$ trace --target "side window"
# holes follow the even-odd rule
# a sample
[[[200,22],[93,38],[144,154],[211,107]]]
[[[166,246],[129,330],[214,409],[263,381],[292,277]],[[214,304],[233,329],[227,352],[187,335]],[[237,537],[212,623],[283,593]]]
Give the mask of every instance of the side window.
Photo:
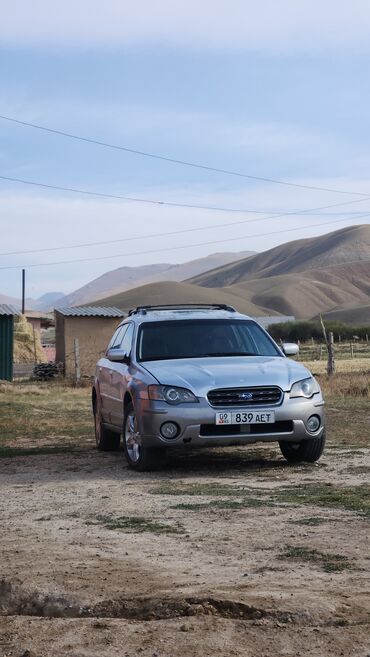
[[[127,356],[130,355],[132,345],[132,341],[134,330],[134,324],[131,323],[125,326],[128,326],[127,330],[125,333],[122,341],[120,347],[125,353]]]
[[[115,331],[115,332],[108,346],[108,349],[115,349],[120,347],[123,338],[126,331],[127,331],[128,325],[129,324],[125,324],[121,326]]]

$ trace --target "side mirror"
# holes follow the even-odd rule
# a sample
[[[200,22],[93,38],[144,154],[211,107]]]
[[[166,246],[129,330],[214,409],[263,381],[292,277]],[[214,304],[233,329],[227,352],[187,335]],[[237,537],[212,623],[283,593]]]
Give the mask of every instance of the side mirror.
[[[121,362],[128,363],[130,362],[130,358],[124,350],[111,348],[112,349],[109,349],[107,353],[107,357],[110,361],[115,362]]]
[[[283,343],[282,348],[283,351],[286,356],[292,356],[297,355],[299,351],[299,347],[297,344],[293,343]]]

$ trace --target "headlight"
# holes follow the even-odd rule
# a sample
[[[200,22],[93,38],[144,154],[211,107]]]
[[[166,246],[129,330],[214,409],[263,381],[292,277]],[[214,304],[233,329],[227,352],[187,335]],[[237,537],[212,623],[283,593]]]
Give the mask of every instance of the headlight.
[[[148,388],[149,399],[155,400],[159,400],[164,401],[170,404],[175,405],[183,403],[198,403],[198,399],[190,390],[183,388],[171,386],[154,385],[150,385]]]
[[[290,393],[290,398],[303,397],[307,398],[311,398],[315,394],[320,392],[320,388],[318,382],[312,377],[304,379],[293,384]]]

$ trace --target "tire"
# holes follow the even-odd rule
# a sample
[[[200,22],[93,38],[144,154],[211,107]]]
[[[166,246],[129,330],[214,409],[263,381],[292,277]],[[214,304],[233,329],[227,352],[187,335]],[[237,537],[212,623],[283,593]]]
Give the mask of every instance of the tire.
[[[286,441],[280,441],[279,444],[282,454],[289,463],[308,462],[312,463],[317,461],[321,456],[324,449],[326,437],[325,433],[319,438],[307,439],[301,442],[297,443]]]
[[[140,435],[136,428],[136,419],[135,410],[133,405],[130,401],[125,410],[124,417],[123,440],[123,445],[126,459],[129,467],[137,471],[148,471],[157,470],[165,464],[165,458],[166,452],[165,448],[148,447],[142,440]]]
[[[118,451],[120,447],[120,435],[108,429],[103,425],[101,416],[100,403],[96,398],[93,409],[96,445],[97,449],[101,451]]]

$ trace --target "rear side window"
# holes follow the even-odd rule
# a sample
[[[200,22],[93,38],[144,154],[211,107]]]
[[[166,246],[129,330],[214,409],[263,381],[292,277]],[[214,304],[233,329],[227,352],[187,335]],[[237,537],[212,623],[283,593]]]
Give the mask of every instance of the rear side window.
[[[127,329],[123,337],[123,339],[120,345],[120,348],[124,351],[127,356],[129,356],[131,351],[133,335],[134,331],[134,324],[130,323],[131,324],[126,325]]]
[[[127,324],[123,324],[125,325],[120,326],[115,332],[108,346],[108,349],[116,349],[120,348],[120,346],[124,337],[125,333],[127,330],[129,325]]]

